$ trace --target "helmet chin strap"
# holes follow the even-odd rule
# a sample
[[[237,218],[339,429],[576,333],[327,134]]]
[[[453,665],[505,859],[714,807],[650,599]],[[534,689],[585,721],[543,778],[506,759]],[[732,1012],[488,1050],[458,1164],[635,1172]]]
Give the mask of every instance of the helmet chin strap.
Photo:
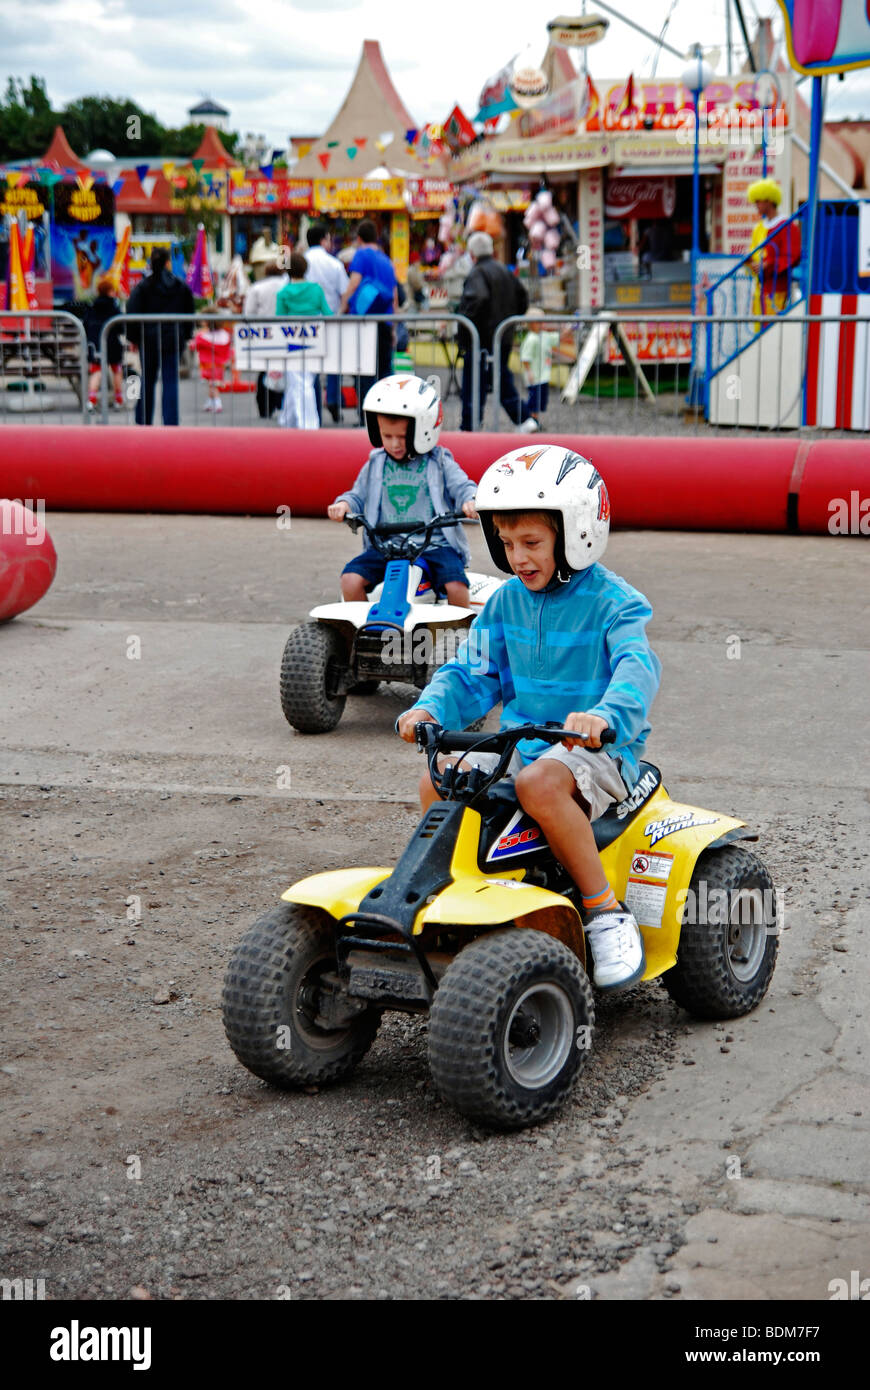
[[[557,568],[556,577],[560,584],[568,584],[573,577],[573,571],[569,570],[566,575],[563,575],[560,568]]]

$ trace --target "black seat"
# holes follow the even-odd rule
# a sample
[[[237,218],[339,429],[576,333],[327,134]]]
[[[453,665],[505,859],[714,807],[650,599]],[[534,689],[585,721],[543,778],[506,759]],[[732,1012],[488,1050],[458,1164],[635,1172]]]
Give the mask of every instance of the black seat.
[[[606,812],[592,823],[597,848],[601,850],[613,842],[631,822],[658,789],[662,780],[660,770],[653,764],[641,761],[639,765],[638,779],[632,792],[624,800],[609,807]]]

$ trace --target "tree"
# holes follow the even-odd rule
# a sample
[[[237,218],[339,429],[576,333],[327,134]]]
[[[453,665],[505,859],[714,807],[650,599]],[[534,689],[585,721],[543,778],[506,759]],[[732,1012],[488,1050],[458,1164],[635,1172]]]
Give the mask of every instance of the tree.
[[[60,112],[54,110],[46,92],[44,79],[31,75],[28,86],[21,79],[9,78],[5,98],[0,104],[0,160],[7,161],[40,157],[49,145],[55,126],[62,125],[72,148],[81,158],[95,148],[105,148],[121,159],[164,154],[170,159],[191,159],[201,141],[205,128],[202,124],[189,124],[177,129],[164,127],[155,115],[147,112],[130,99],[121,97],[85,96],[68,103]],[[222,133],[222,141],[230,154],[234,156],[239,137],[236,133]]]
[[[9,78],[4,101],[0,106],[0,159],[5,160],[26,158],[41,155],[48,145],[59,118],[53,111],[45,89],[44,80],[31,75],[29,86],[25,86],[22,79]]]
[[[155,116],[144,111],[130,99],[101,96],[86,96],[66,104],[59,118],[72,148],[81,156],[96,148],[106,148],[120,158],[137,155],[152,155],[161,151],[165,133],[164,128]]]

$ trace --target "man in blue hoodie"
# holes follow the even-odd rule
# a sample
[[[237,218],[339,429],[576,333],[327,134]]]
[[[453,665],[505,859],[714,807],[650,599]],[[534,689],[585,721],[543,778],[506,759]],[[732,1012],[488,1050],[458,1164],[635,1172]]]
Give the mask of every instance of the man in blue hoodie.
[[[578,736],[553,747],[536,740],[519,744],[510,768],[521,807],[540,824],[553,851],[577,885],[598,988],[614,991],[634,983],[645,973],[645,954],[637,921],[616,898],[598,855],[591,822],[631,792],[649,731],[648,712],[659,684],[660,664],[648,644],[645,628],[653,612],[645,597],[598,562],[606,549],[611,504],[602,477],[589,461],[562,446],[529,446],[498,459],[482,478],[475,502],[494,564],[514,576],[489,599],[455,659],[439,669],[415,705],[397,721],[400,737],[413,742],[415,724],[427,720],[461,730],[502,702],[501,728],[556,720]],[[419,786],[424,811],[436,796],[427,773]],[[601,751],[600,735],[610,726],[616,736],[609,752]],[[495,755],[472,754],[470,762],[492,767]]]

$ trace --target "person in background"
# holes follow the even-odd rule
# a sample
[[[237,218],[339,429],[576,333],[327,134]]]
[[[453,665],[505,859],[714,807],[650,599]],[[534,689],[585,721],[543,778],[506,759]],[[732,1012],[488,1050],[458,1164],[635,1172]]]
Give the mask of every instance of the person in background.
[[[756,282],[753,293],[752,310],[753,314],[770,315],[781,313],[790,301],[793,280],[801,258],[800,222],[787,223],[787,219],[779,215],[778,210],[782,197],[781,187],[773,178],[765,178],[752,183],[747,190],[747,200],[755,206],[759,219],[751,235],[749,251],[754,254],[750,263]],[[774,238],[761,250],[756,250],[770,237]]]
[[[520,360],[523,366],[528,391],[527,406],[530,416],[540,427],[541,417],[546,411],[548,405],[549,387],[553,354],[559,343],[559,332],[546,330],[542,311],[530,307],[525,314],[530,323],[520,351]]]
[[[349,265],[350,279],[341,299],[340,312],[356,315],[396,313],[399,307],[397,278],[391,261],[378,244],[376,227],[372,219],[363,219],[357,227],[357,251]],[[382,379],[390,375],[392,364],[393,330],[389,323],[379,323],[377,327],[377,378]],[[363,400],[375,382],[375,377],[360,377],[357,384],[359,416],[359,424],[364,426]]]
[[[106,322],[121,312],[115,295],[115,283],[109,275],[102,275],[97,282],[97,297],[88,307],[83,318],[87,341],[89,365],[88,410],[92,412],[97,409],[97,397],[102,371],[102,364],[100,356],[100,341],[102,329]],[[111,374],[114,386],[114,404],[116,409],[123,409],[122,374],[123,348],[121,340],[121,325],[115,325],[108,333],[106,345],[106,363]]]
[[[425,289],[426,285],[425,276],[420,261],[420,256],[418,252],[411,252],[409,267],[407,274],[407,284],[413,298],[414,304],[417,309],[425,309],[426,299]]]
[[[306,280],[321,286],[332,315],[339,313],[342,296],[347,288],[349,278],[346,268],[332,252],[332,239],[326,224],[314,223],[309,228],[307,233],[308,251],[304,254],[308,265]],[[339,378],[337,374],[329,374],[326,379],[326,405],[334,421],[338,422],[340,418]],[[320,376],[315,379],[315,391],[318,403],[318,411],[322,418],[320,395]]]
[[[495,329],[507,318],[524,314],[528,306],[528,296],[523,286],[494,256],[494,245],[490,233],[479,231],[468,236],[467,250],[473,264],[464,285],[458,311],[472,322],[478,330],[480,345],[479,399],[477,406],[482,419],[487,394],[491,388],[491,363]],[[500,359],[500,401],[510,417],[523,433],[536,432],[538,426],[518,392],[509,364],[514,333],[509,329],[501,336]],[[468,333],[460,327],[459,346],[464,358],[461,386],[462,398],[461,430],[467,431],[475,428],[470,341]]]
[[[245,296],[243,311],[246,317],[277,317],[277,298],[280,291],[288,283],[289,277],[281,268],[278,259],[274,258],[265,264],[264,278],[250,287]],[[259,417],[269,419],[276,408],[280,410],[283,400],[283,391],[270,389],[266,372],[260,372],[257,379],[256,398]]]
[[[320,285],[306,280],[308,267],[306,259],[301,253],[293,251],[289,258],[289,282],[278,293],[276,306],[278,315],[287,317],[314,315],[331,316],[332,312]],[[284,396],[280,422],[285,427],[309,429],[318,428],[320,423],[314,390],[315,372],[307,370],[303,362],[303,369],[288,368],[285,373]]]
[[[153,420],[156,381],[159,372],[162,380],[162,417],[164,425],[178,426],[178,380],[179,356],[193,334],[193,321],[148,323],[147,316],[160,314],[193,316],[195,310],[193,295],[189,287],[168,269],[169,251],[164,247],[155,247],[150,256],[150,272],[135,286],[127,304],[127,315],[131,320],[141,315],[145,321],[128,328],[126,336],[138,344],[142,369],[142,388],[136,404],[136,424],[151,425]]]
[[[273,240],[270,226],[266,225],[261,228],[260,234],[253,244],[250,253],[249,262],[251,266],[254,280],[258,281],[264,279],[266,266],[277,257],[277,248]]]
[[[197,331],[194,337],[194,347],[199,360],[201,379],[209,383],[209,395],[202,409],[216,413],[223,411],[219,393],[232,352],[232,338],[227,325],[220,321],[218,310],[210,310],[207,315],[209,322]]]

